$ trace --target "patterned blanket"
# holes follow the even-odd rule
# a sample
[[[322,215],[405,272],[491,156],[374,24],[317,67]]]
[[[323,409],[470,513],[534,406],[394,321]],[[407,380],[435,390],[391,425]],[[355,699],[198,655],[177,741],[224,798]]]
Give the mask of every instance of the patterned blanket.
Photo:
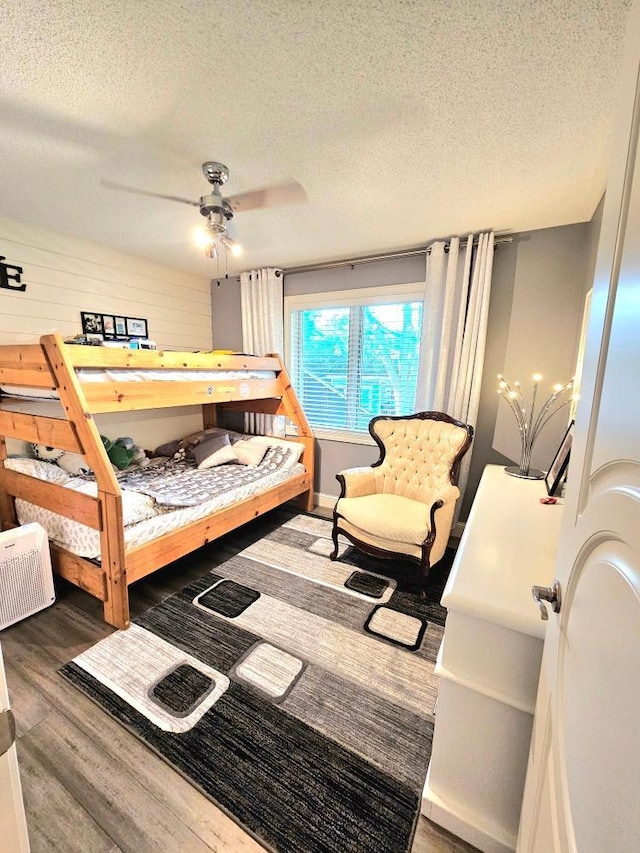
[[[194,506],[213,499],[223,493],[256,481],[279,470],[290,467],[295,451],[290,448],[279,447],[270,447],[259,465],[252,467],[231,463],[199,471],[194,462],[170,460],[132,471],[125,471],[117,474],[121,488],[145,494],[155,499],[158,505],[171,508]]]

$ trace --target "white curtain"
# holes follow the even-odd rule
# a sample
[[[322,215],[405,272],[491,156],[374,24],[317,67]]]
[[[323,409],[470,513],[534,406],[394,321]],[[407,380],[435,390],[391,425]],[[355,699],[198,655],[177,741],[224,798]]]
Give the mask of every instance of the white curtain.
[[[267,268],[240,273],[243,352],[261,356],[271,353],[283,354],[283,277],[276,275],[276,269]],[[249,432],[266,435],[283,436],[285,432],[285,418],[280,416],[275,417],[261,414],[246,415],[245,429]]]
[[[423,325],[416,400],[416,411],[431,410],[444,412],[459,420],[476,426],[483,369],[494,249],[494,233],[485,233],[477,236],[477,247],[473,246],[475,236],[469,235],[461,249],[460,238],[452,238],[446,254],[444,242],[434,243],[427,254],[427,262]],[[473,444],[461,463],[459,487],[462,494],[467,482]]]

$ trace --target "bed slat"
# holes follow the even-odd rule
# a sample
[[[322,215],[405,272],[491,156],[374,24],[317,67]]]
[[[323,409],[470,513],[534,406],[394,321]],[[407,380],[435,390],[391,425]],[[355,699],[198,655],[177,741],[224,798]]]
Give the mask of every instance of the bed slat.
[[[56,385],[43,351],[39,345],[2,345],[0,349],[0,385],[19,385],[36,387],[42,389],[54,389]]]
[[[41,480],[4,467],[0,473],[0,484],[7,493],[86,525],[100,531],[102,527],[100,508],[97,500],[91,496],[69,490],[58,484]]]
[[[49,390],[55,389],[55,383],[51,375],[48,371],[44,372],[36,368],[26,367],[22,369],[21,368],[0,366],[0,385],[7,387],[20,385]]]
[[[67,421],[56,418],[32,415],[14,412],[0,411],[0,434],[10,437],[54,447],[70,452],[82,453],[83,451],[72,424]]]
[[[0,348],[0,367],[9,367],[14,366],[47,372],[48,374],[49,370],[47,361],[39,344],[31,344],[29,345],[2,345]]]

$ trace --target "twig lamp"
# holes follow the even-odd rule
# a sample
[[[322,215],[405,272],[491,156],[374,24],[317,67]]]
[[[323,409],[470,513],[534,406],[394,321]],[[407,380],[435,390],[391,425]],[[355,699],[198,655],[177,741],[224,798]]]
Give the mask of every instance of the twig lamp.
[[[573,381],[563,384],[554,385],[551,393],[536,414],[535,409],[539,383],[543,379],[540,374],[533,374],[533,388],[530,403],[525,402],[519,381],[515,381],[512,388],[503,375],[498,373],[498,393],[508,404],[516,419],[521,439],[521,455],[519,465],[509,466],[504,469],[509,475],[530,479],[544,479],[545,472],[530,467],[531,458],[535,441],[544,427],[555,414],[571,402],[571,397],[563,399],[573,387]]]

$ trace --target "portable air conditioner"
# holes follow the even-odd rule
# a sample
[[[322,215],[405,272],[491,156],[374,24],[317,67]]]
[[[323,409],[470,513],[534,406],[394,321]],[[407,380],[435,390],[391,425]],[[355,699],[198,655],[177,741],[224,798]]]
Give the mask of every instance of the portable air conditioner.
[[[31,523],[0,533],[0,630],[53,604],[55,596],[48,539],[45,529],[38,523]]]

